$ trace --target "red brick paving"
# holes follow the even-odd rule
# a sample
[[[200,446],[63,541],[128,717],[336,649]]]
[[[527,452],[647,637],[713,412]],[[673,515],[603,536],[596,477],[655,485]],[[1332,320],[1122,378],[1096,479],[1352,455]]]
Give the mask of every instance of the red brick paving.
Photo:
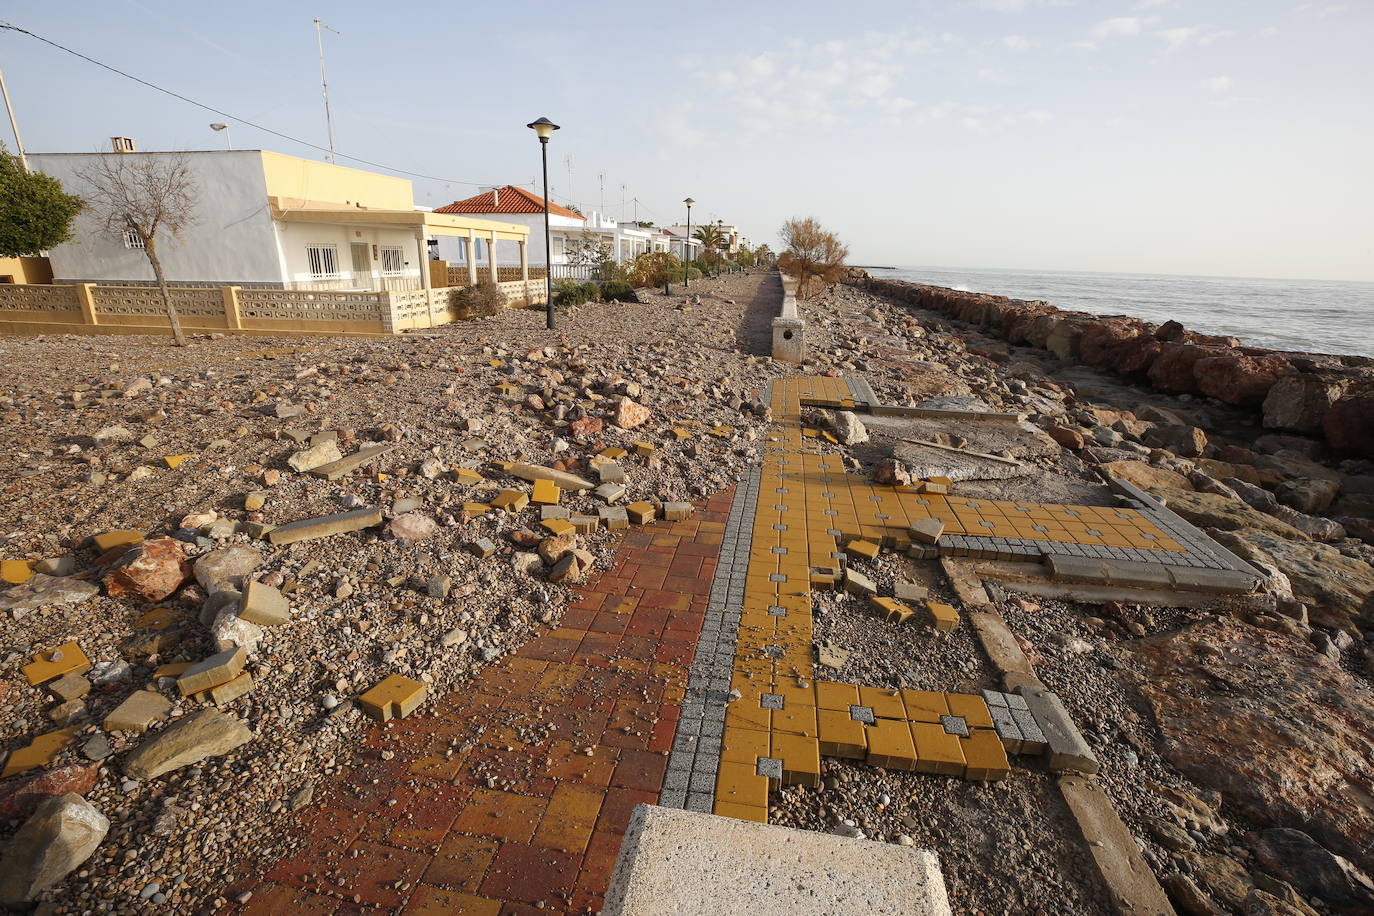
[[[300,818],[308,842],[301,852],[273,865],[258,885],[235,885],[229,896],[253,889],[251,900],[230,910],[242,914],[444,913],[501,914],[597,912],[633,807],[658,800],[692,656],[703,620],[732,493],[725,493],[698,507],[692,519],[629,530],[619,542],[613,565],[577,588],[558,629],[543,633],[411,718],[372,726],[359,738],[359,759],[348,775]],[[396,752],[390,761],[381,758],[383,748]]]

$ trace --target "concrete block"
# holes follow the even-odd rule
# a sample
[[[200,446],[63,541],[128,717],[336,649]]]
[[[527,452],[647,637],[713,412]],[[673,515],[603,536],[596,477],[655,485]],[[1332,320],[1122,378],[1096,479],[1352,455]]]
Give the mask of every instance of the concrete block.
[[[595,532],[599,526],[600,520],[598,516],[574,515],[569,520],[577,534],[591,534]]]
[[[308,469],[311,475],[332,481],[337,480],[349,474],[395,448],[395,443],[365,447],[351,455]]]
[[[646,501],[637,501],[625,507],[631,521],[635,524],[641,525],[650,523],[655,519],[656,513],[655,507],[650,503]]]
[[[618,483],[603,483],[594,490],[594,494],[601,498],[610,505],[618,502],[626,496],[626,488],[622,485]]]
[[[958,626],[959,620],[958,614],[952,606],[940,602],[926,601],[924,606],[929,619],[930,626],[938,632],[950,632]]]
[[[261,626],[275,626],[290,622],[290,601],[275,588],[258,581],[250,580],[244,592],[238,613],[239,618]]]
[[[663,506],[663,518],[669,521],[678,521],[687,519],[691,516],[693,509],[692,504],[687,502],[666,502]]]
[[[1099,763],[1056,694],[1043,688],[1023,687],[1018,691],[1025,699],[1030,712],[1045,736],[1049,764],[1052,769],[1059,772],[1069,771],[1092,775],[1098,771]]]
[[[906,603],[917,603],[925,601],[928,596],[928,589],[924,586],[906,582],[896,582],[893,589],[895,598]]]
[[[268,540],[274,544],[288,544],[343,533],[353,532],[382,524],[382,514],[378,508],[363,508],[344,513],[321,517],[300,520],[276,527],[268,533]]]
[[[118,731],[134,733],[141,733],[155,722],[165,719],[172,708],[172,702],[156,691],[144,690],[136,690],[104,718],[103,726],[106,731]]]
[[[633,814],[604,900],[603,916],[679,916],[687,911],[702,916],[785,914],[789,916],[818,916],[850,911],[874,914],[902,913],[908,916],[948,916],[950,909],[937,857],[925,850],[756,823],[747,820],[641,804]]]
[[[945,529],[944,522],[936,518],[919,519],[909,527],[909,532],[913,540],[928,545],[934,545],[938,543]]]
[[[498,546],[490,539],[484,537],[470,544],[469,549],[474,555],[482,559],[488,558],[495,554]]]
[[[540,517],[541,521],[559,520],[567,520],[570,516],[570,510],[563,506],[555,506],[547,505],[540,507]]]
[[[4,768],[0,772],[0,780],[50,763],[72,740],[79,730],[80,726],[71,726],[59,730],[38,735],[27,745],[10,752],[6,758]]]
[[[845,592],[863,597],[870,597],[877,594],[877,587],[875,582],[865,575],[851,568],[845,568]]]
[[[531,495],[531,502],[542,505],[555,505],[559,503],[562,493],[561,489],[551,481],[542,479],[534,482],[533,491]]]
[[[221,707],[250,692],[254,686],[253,677],[247,672],[243,672],[230,681],[212,688],[209,692],[210,698],[216,705]]]
[[[627,511],[623,507],[611,506],[599,508],[598,515],[600,520],[608,530],[617,530],[629,528],[629,520]]]
[[[616,461],[609,460],[599,465],[597,471],[599,480],[602,484],[615,483],[622,483],[627,478],[623,466]]]
[[[519,490],[507,489],[502,491],[490,501],[492,506],[513,514],[523,510],[530,502],[529,494]]]
[[[247,652],[241,647],[234,647],[202,660],[192,665],[177,680],[178,687],[183,697],[199,693],[228,682],[240,674],[247,660]]]
[[[103,553],[118,547],[131,547],[145,539],[144,533],[129,529],[113,529],[95,535],[92,539],[97,549]]]
[[[398,674],[392,674],[358,697],[359,706],[366,714],[382,721],[387,721],[394,717],[403,718],[415,710],[426,699],[427,689],[423,683]]]
[[[875,560],[880,550],[880,546],[862,539],[849,540],[844,549],[847,554],[854,557],[867,560]]]

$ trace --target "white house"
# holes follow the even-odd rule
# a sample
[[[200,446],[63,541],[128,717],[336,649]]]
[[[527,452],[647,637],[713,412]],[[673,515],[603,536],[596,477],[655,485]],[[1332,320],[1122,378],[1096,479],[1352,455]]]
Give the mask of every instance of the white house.
[[[186,285],[231,285],[251,288],[393,290],[428,288],[431,284],[428,239],[434,236],[482,240],[512,246],[511,264],[520,264],[528,230],[522,225],[417,211],[408,180],[260,150],[72,153],[29,154],[32,167],[59,179],[70,193],[81,195],[88,184],[83,174],[100,157],[165,158],[183,156],[196,185],[194,223],[178,238],[158,238],[158,254],[169,282]],[[108,230],[88,214],[75,221],[71,240],[49,251],[55,282],[141,284],[154,282],[154,275],[136,234]]]
[[[472,216],[484,216],[527,227],[529,242],[529,264],[569,264],[568,252],[571,245],[582,238],[587,227],[587,220],[581,214],[549,201],[550,237],[553,251],[551,260],[546,256],[544,230],[544,198],[517,186],[507,185],[434,209],[433,213]],[[475,246],[468,246],[466,239],[437,238],[438,257],[446,261],[463,264],[469,263],[469,247],[475,248],[476,264],[489,264],[489,249],[479,241]],[[505,254],[498,243],[498,258],[506,261]]]

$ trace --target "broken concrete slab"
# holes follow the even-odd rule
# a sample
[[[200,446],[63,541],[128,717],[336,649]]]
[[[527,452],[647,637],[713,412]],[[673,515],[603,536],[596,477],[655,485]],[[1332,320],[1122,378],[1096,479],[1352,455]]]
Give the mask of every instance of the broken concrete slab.
[[[206,709],[179,720],[143,742],[124,759],[122,767],[124,773],[134,779],[147,780],[211,757],[223,755],[255,738],[253,733],[241,720],[212,708]]]
[[[0,906],[17,909],[26,908],[45,890],[57,884],[89,858],[104,839],[110,826],[109,820],[80,795],[68,793],[43,801],[10,841],[0,862]]]
[[[300,520],[276,527],[268,535],[268,539],[271,543],[281,545],[338,534],[352,532],[382,524],[382,515],[380,509],[368,507],[328,516]]]
[[[950,908],[937,856],[929,850],[757,823],[743,819],[640,804],[633,813],[605,898],[604,916],[676,916],[686,910],[705,916],[756,916],[771,913],[805,916],[836,913],[901,914],[908,916],[948,916]]]
[[[937,544],[944,532],[945,526],[944,522],[937,518],[926,518],[918,520],[910,525],[909,530],[912,538],[921,543],[932,545]]]
[[[582,491],[592,489],[594,484],[582,477],[552,468],[521,463],[513,463],[504,466],[504,470],[511,475],[531,482],[542,479],[550,481],[564,490]]]
[[[1079,828],[1096,865],[1116,904],[1117,911],[1135,916],[1173,916],[1175,910],[1141,853],[1140,846],[1128,828],[1124,825],[1111,801],[1095,781],[1078,776],[1068,775],[1059,778],[1059,788]]]
[[[41,607],[54,607],[80,604],[99,594],[99,587],[93,583],[64,577],[52,576],[37,571],[25,582],[10,589],[0,599],[0,611],[7,611],[16,620]]]
[[[91,669],[92,665],[78,643],[72,641],[61,645],[51,650],[35,654],[32,661],[20,669],[30,685],[36,686],[71,673],[79,674]]]
[[[103,722],[104,730],[113,732],[118,731],[134,733],[141,733],[153,724],[166,718],[172,707],[172,702],[155,691],[145,690],[137,690],[106,716]]]
[[[247,652],[242,646],[224,650],[196,663],[186,670],[177,680],[178,687],[183,697],[199,693],[229,681],[238,676],[247,662]]]

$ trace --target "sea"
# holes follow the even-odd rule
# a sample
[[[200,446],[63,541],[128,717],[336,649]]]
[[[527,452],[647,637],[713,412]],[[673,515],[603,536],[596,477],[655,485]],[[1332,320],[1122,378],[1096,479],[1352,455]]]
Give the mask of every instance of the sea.
[[[1190,330],[1235,337],[1250,346],[1321,353],[1374,356],[1374,282],[1239,278],[928,267],[866,267],[874,277],[903,280],[1030,300],[1043,300],[1061,309],[1108,315],[1124,315],[1161,323],[1174,319]]]

